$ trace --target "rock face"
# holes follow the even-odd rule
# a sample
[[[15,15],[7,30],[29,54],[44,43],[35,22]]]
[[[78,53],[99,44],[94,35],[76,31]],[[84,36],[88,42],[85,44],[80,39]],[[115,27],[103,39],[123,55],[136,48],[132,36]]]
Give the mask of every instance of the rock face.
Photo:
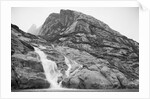
[[[58,50],[62,53],[71,59],[75,61],[81,65],[83,65],[83,67],[79,69],[63,82],[63,85],[68,87],[81,88],[129,88],[132,81],[132,83],[134,88],[138,88],[138,84],[133,82],[138,81],[139,77],[139,45],[137,42],[122,35],[116,31],[112,29],[106,24],[101,21],[98,20],[93,17],[79,12],[68,10],[61,10],[59,14],[57,13],[53,13],[48,16],[41,28],[40,33],[47,41],[57,46],[54,48]]]
[[[41,28],[38,36],[33,35],[22,31],[16,26],[12,24],[11,35],[11,57],[12,61],[11,72],[12,73],[11,78],[12,89],[38,88],[47,88],[51,85],[47,81],[45,77],[41,62],[38,54],[34,52],[33,46],[44,46],[47,48],[42,51],[47,55],[47,59],[51,60],[56,62],[58,70],[64,75],[57,80],[62,81],[62,86],[67,88],[90,89],[122,89],[126,88],[131,89],[139,89],[139,43],[135,41],[124,36],[116,31],[112,29],[106,24],[99,20],[98,20],[91,16],[78,12],[70,10],[61,10],[60,13],[53,13],[48,16]],[[71,68],[68,67],[71,66]]]
[[[47,48],[42,50],[45,54],[47,54],[47,59],[51,60],[56,62],[58,69],[63,74],[61,78],[59,78],[59,80],[65,77],[65,72],[67,69],[68,68],[65,62],[64,61],[64,56],[53,48],[47,41],[38,36],[33,35],[28,33],[26,33],[21,30],[17,26],[12,24],[11,27],[11,87],[12,91],[18,89],[33,89],[38,88],[36,89],[44,88],[48,88],[51,86],[47,80],[45,76],[43,68],[40,57],[34,50],[35,45],[37,47],[43,46]]]
[[[28,34],[20,30],[17,26],[13,25],[11,25],[11,89],[23,89],[40,88],[48,88],[50,86],[48,82],[46,81],[42,66],[40,61],[38,57],[40,57],[35,53],[34,52],[34,48],[31,46],[30,41],[36,39],[38,39],[39,38],[31,34]]]

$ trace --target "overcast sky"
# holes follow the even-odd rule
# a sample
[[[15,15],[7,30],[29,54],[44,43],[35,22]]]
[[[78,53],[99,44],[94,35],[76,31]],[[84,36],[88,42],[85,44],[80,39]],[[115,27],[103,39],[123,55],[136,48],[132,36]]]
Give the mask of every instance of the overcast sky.
[[[72,8],[66,7],[57,7],[53,8],[43,7],[12,7],[11,10],[11,20],[12,24],[19,26],[19,28],[26,32],[28,31],[32,24],[34,24],[38,27],[42,25],[49,14],[55,12],[55,13],[59,13],[60,11],[60,9],[68,9],[78,11],[88,15],[90,15],[102,21],[107,24],[113,29],[128,37],[133,39],[137,41],[139,41],[139,21],[139,15],[138,8],[136,7],[90,7],[86,8],[86,7],[79,8],[71,7]]]

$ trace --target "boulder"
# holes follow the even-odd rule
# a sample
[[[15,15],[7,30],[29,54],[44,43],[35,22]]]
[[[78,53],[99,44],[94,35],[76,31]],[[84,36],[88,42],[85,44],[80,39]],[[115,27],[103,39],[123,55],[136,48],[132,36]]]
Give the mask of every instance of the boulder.
[[[27,61],[22,59],[14,58],[13,56],[12,61],[11,77],[11,86],[12,90],[15,89],[30,89],[34,88],[32,89],[37,88],[49,88],[50,84],[49,83],[46,79],[41,63],[33,61],[29,61],[29,60]]]

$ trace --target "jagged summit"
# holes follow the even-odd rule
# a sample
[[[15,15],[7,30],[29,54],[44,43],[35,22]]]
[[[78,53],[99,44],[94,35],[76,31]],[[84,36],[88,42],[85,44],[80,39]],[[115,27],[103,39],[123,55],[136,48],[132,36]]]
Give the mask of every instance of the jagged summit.
[[[48,31],[47,27],[48,28],[52,28],[50,27],[52,23],[53,25],[52,29],[54,27],[55,27],[53,23],[55,23],[56,26],[56,24],[60,26],[56,28],[61,28],[59,29],[63,30],[70,27],[70,25],[75,25],[72,23],[76,23],[82,21],[86,22],[86,23],[99,28],[103,29],[107,31],[109,31],[114,34],[119,35],[121,35],[116,31],[112,30],[108,25],[101,21],[89,15],[83,14],[83,13],[71,10],[62,10],[64,9],[60,10],[60,13],[53,13],[48,16],[43,25],[41,31],[40,29],[40,34],[43,35],[47,33]],[[46,25],[49,24],[49,26]]]
[[[32,24],[30,28],[29,28],[27,32],[35,35],[39,35],[39,32],[41,28],[41,27],[42,26],[38,27],[34,24]]]
[[[34,24],[32,24],[30,28],[29,28],[27,32],[31,33],[35,33],[34,32],[37,28],[38,27]]]

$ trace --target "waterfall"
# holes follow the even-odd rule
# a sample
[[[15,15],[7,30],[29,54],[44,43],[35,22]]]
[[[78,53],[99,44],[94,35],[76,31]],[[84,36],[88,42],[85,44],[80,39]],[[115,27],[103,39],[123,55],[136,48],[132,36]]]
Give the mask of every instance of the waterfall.
[[[39,45],[37,49],[37,47],[34,47],[36,54],[37,52],[40,57],[40,60],[42,64],[47,81],[50,83],[50,88],[53,89],[64,89],[66,88],[62,88],[61,85],[62,81],[61,80],[58,84],[58,77],[63,76],[62,72],[61,74],[60,72],[57,68],[57,66],[55,62],[56,61],[49,60],[47,59],[47,55],[40,49],[46,49],[46,47]],[[73,67],[71,66],[80,66],[79,64],[72,60],[67,58],[68,57],[63,56],[65,57],[65,62],[68,67],[68,68],[65,72],[66,76],[69,77],[71,68]]]
[[[47,81],[50,83],[51,87],[52,88],[56,89],[60,89],[61,87],[61,85],[57,83],[58,77],[62,74],[58,71],[56,63],[53,61],[47,59],[47,55],[42,51],[38,48],[34,47],[35,51],[35,52],[39,54],[42,65],[44,70]]]
[[[65,58],[65,62],[68,67],[67,71],[65,72],[67,76],[68,78],[70,73],[71,67],[71,66],[70,62],[66,56]]]
[[[69,77],[71,68],[73,67],[71,66],[75,67],[79,67],[82,68],[82,65],[78,64],[76,61],[69,59],[66,57],[65,58],[65,62],[68,67],[68,68],[65,73],[66,73],[67,77]]]

